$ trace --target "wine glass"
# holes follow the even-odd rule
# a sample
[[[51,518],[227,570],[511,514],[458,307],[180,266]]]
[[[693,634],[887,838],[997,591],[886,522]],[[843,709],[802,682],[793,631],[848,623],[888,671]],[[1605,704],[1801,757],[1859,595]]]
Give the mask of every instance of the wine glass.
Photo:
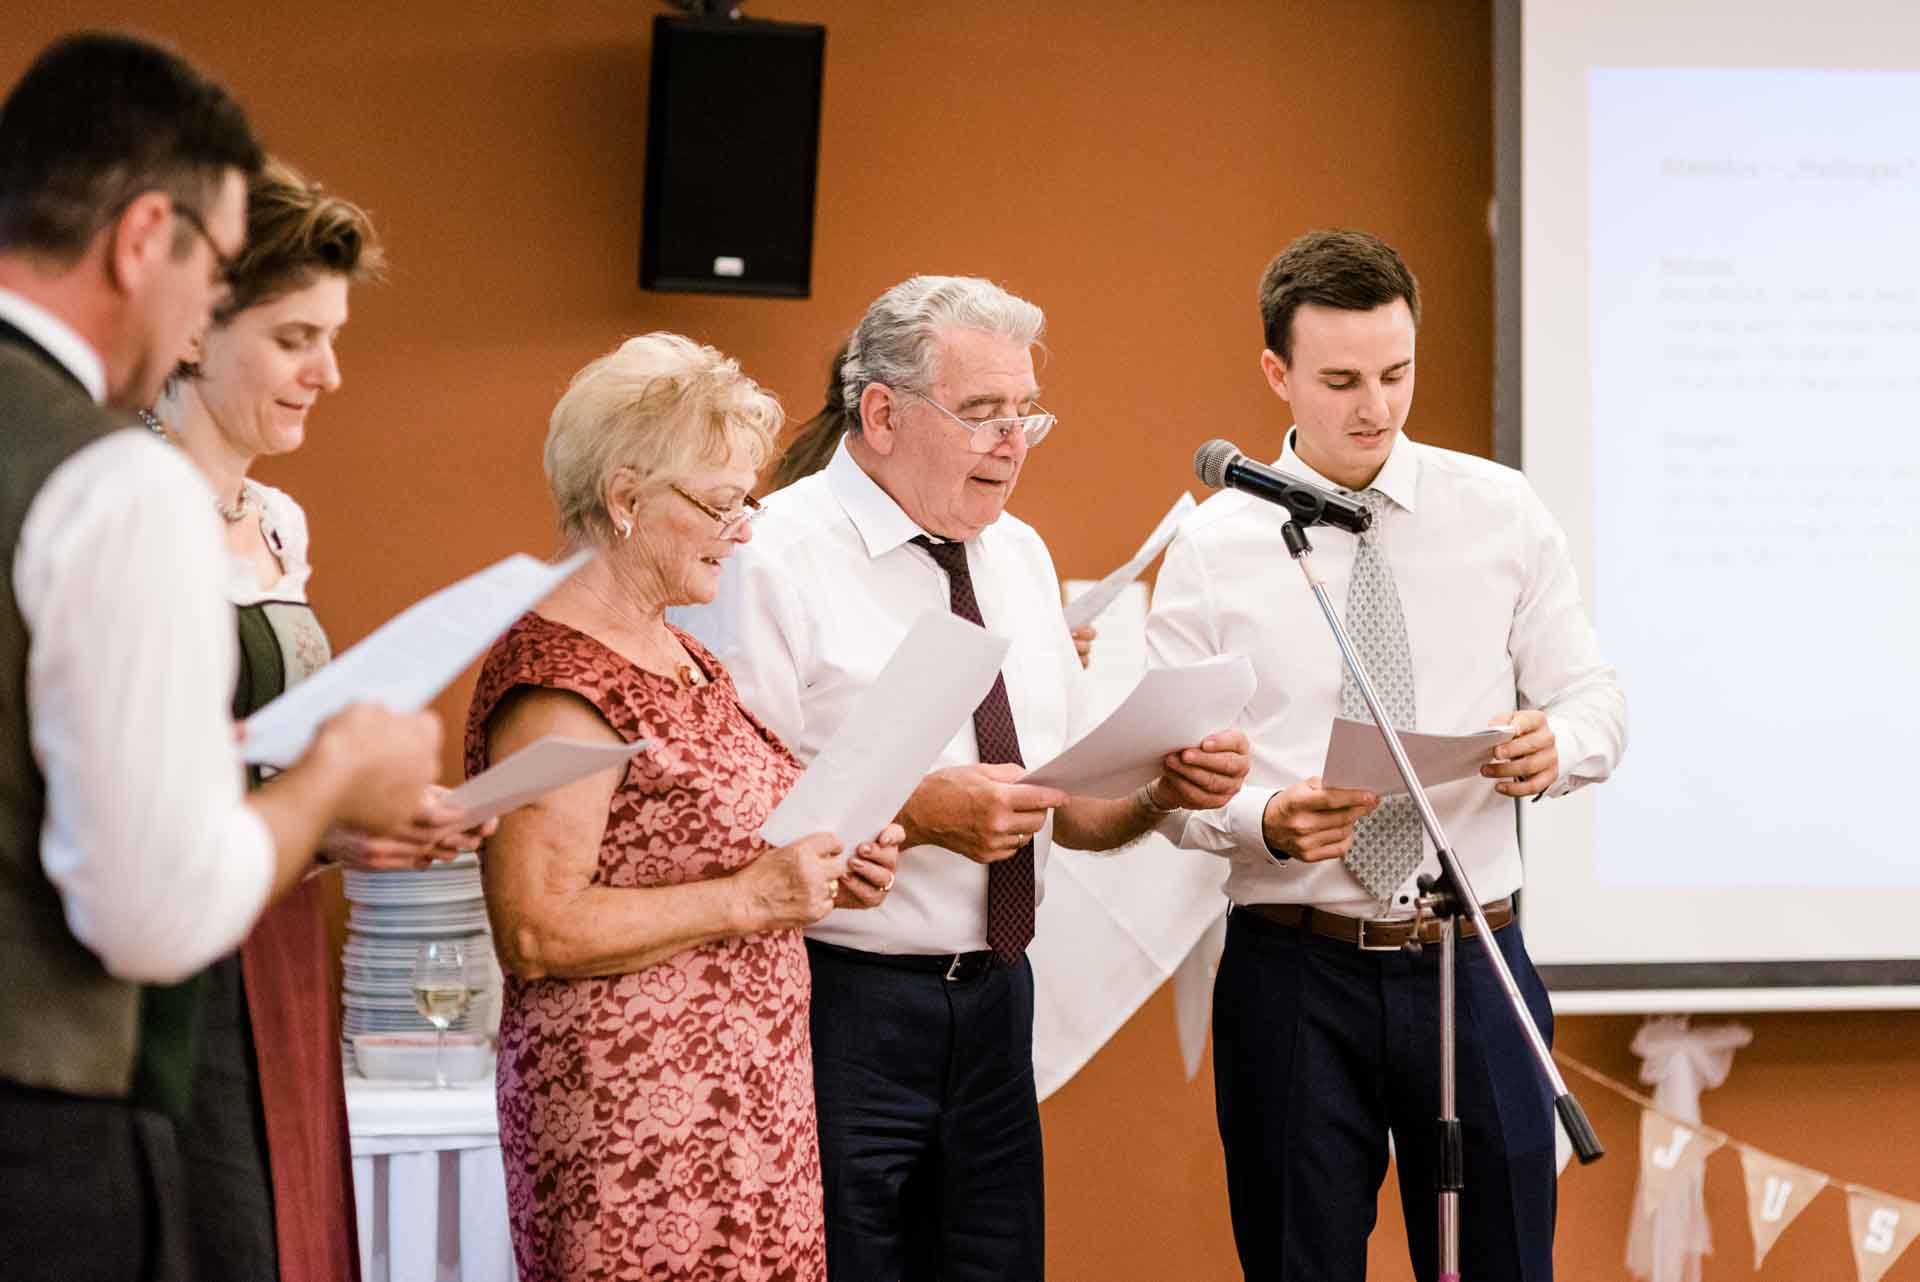
[[[441,1089],[450,1087],[443,1070],[443,1051],[446,1031],[466,1010],[475,993],[468,974],[469,951],[464,941],[456,939],[421,940],[416,951],[411,979],[411,988],[416,1010],[436,1028],[434,1067],[435,1087]]]

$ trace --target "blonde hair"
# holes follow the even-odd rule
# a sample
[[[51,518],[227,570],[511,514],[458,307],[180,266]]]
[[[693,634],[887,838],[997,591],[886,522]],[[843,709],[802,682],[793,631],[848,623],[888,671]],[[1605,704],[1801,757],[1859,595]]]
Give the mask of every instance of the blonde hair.
[[[560,532],[569,542],[605,542],[615,536],[604,493],[616,470],[632,469],[643,488],[661,488],[690,474],[700,463],[724,463],[735,448],[746,448],[756,472],[770,455],[784,420],[778,400],[741,371],[737,362],[713,348],[672,333],[656,332],[632,338],[579,370],[553,410],[543,453],[544,469],[557,510]]]

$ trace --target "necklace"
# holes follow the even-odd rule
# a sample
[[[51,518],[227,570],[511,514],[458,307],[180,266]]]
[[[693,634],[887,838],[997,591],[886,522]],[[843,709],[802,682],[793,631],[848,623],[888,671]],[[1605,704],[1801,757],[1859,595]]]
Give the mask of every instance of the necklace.
[[[213,506],[227,524],[232,525],[244,520],[254,509],[254,490],[251,483],[243,479],[239,497],[230,507],[216,495],[213,500]],[[149,430],[164,440],[176,445],[180,444],[161,420],[150,409],[142,408],[136,411],[141,423]]]
[[[634,628],[637,634],[644,636],[647,630],[640,622],[588,583],[580,582],[582,586],[612,613]],[[674,676],[682,687],[689,688],[706,684],[704,676],[690,663],[680,663],[675,666]]]

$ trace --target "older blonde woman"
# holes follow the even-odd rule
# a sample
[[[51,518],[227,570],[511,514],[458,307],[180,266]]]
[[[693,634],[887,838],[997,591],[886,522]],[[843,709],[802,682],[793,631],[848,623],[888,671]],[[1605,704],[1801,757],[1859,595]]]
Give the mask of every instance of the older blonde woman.
[[[810,973],[799,929],[837,906],[873,907],[890,887],[902,832],[894,825],[848,856],[827,833],[773,850],[757,832],[800,772],[794,756],[739,703],[728,675],[703,647],[665,621],[667,607],[712,600],[723,560],[751,535],[752,486],[781,424],[779,406],[722,354],[672,334],[637,337],[579,372],[553,412],[544,460],[566,542],[599,551],[595,561],[504,636],[488,657],[473,700],[466,737],[469,775],[543,736],[653,743],[627,767],[563,789],[505,819],[482,861],[494,936],[506,972],[497,1089],[511,1223],[522,1282],[562,1279],[825,1279],[825,1260],[808,1016]]]

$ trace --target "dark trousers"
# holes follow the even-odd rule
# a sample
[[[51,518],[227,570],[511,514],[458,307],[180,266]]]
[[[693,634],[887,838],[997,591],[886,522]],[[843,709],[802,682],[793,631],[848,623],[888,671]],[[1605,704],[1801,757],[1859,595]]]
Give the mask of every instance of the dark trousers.
[[[812,1042],[825,1200],[829,1278],[837,1282],[1039,1282],[1044,1268],[1042,1146],[1032,1061],[1033,979],[1029,962],[953,983],[934,973],[891,968],[809,941],[812,970]]]
[[[181,1179],[172,1123],[162,1115],[118,1101],[89,1099],[0,1084],[0,1277],[14,1282],[173,1282],[186,1278],[183,1210],[178,1202]]]
[[[1392,1132],[1411,1259],[1417,1278],[1431,1282],[1437,1275],[1436,1122],[1438,1115],[1438,947],[1420,955],[1370,952],[1235,910],[1213,997],[1216,1099],[1236,1242],[1246,1278],[1260,1282],[1361,1282]],[[1462,940],[1457,951],[1457,1101],[1465,1138],[1465,1190],[1461,1197],[1461,1273],[1475,1282],[1550,1282],[1556,1197],[1552,1103],[1478,940]],[[1551,1040],[1552,1018],[1545,989],[1528,958],[1517,922],[1494,934],[1538,1027]]]
[[[193,1080],[190,1116],[178,1135],[184,1178],[182,1199],[191,1220],[188,1241],[195,1282],[248,1282],[280,1278],[273,1190],[257,1061],[240,956],[236,952],[215,963],[205,972],[200,1008],[202,1023],[201,1052]]]

